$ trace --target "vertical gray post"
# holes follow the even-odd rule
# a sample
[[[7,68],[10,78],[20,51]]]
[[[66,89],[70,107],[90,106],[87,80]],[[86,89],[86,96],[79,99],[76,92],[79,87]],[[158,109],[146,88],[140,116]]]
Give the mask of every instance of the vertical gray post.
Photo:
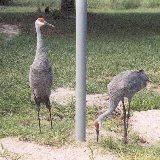
[[[87,0],[76,0],[76,122],[75,126],[76,130],[76,140],[81,141],[85,141],[86,137],[86,43],[87,25]]]

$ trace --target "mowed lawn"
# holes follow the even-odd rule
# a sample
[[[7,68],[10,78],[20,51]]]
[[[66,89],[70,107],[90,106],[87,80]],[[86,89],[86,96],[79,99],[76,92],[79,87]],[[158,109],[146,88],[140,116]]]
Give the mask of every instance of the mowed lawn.
[[[74,114],[75,106],[74,101],[65,107],[53,103],[54,128],[51,132],[50,125],[45,119],[42,123],[42,135],[38,131],[38,125],[34,108],[34,104],[30,102],[30,91],[28,79],[29,68],[34,59],[36,44],[36,35],[34,26],[34,22],[39,16],[43,16],[51,23],[55,25],[55,29],[46,27],[43,31],[46,44],[48,48],[49,55],[49,59],[53,67],[55,78],[53,89],[60,87],[66,87],[75,88],[75,19],[64,17],[57,11],[52,15],[48,15],[31,12],[26,13],[24,12],[18,13],[17,11],[13,12],[0,12],[1,23],[6,24],[14,24],[18,25],[21,31],[19,35],[7,41],[7,35],[0,33],[0,82],[1,86],[0,93],[0,137],[13,136],[17,136],[24,140],[35,141],[41,144],[48,144],[57,146],[62,145],[68,141],[68,137],[74,132]],[[150,8],[148,13],[145,9],[140,10],[98,12],[96,13],[92,11],[88,13],[87,59],[87,94],[103,93],[107,92],[107,85],[113,76],[124,70],[139,69],[144,69],[153,84],[158,85],[160,81],[160,19],[160,9],[152,10]],[[139,140],[133,133],[132,137],[133,139],[129,145],[125,146],[120,142],[109,139],[103,141],[101,145],[105,150],[111,151],[123,159],[147,159],[157,160],[160,156],[160,147],[140,147]],[[132,109],[138,111],[150,109],[160,109],[160,98],[159,94],[147,90],[143,90],[134,97],[132,104]],[[93,123],[98,113],[96,108],[88,108],[87,113],[87,119],[88,125]],[[116,127],[120,120],[120,117],[111,119],[103,123],[106,130]],[[114,131],[123,133],[123,128],[122,124]],[[49,113],[43,108],[42,114],[45,116]]]

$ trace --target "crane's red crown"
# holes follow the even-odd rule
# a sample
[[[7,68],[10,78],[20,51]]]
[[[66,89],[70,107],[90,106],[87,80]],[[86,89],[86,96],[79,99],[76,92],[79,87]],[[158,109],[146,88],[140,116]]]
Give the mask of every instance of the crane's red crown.
[[[95,122],[95,128],[98,129],[99,129],[99,123],[97,122]]]
[[[41,22],[45,22],[47,21],[43,18],[38,18],[37,20]]]

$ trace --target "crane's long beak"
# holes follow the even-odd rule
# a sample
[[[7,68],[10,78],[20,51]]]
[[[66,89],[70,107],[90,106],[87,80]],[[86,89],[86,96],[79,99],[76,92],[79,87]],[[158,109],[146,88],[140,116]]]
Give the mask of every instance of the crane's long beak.
[[[96,130],[97,142],[99,141],[99,128],[96,128]]]
[[[52,27],[56,27],[55,26],[47,22],[45,24]]]

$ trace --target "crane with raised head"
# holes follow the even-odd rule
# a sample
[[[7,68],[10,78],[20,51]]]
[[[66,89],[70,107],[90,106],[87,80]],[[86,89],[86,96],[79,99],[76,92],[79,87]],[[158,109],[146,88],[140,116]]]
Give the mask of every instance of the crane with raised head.
[[[121,100],[122,102],[123,110],[124,118],[123,116],[124,126],[124,138],[123,140],[125,144],[128,143],[128,137],[127,139],[128,131],[128,122],[130,115],[130,110],[132,97],[139,91],[144,88],[145,88],[149,79],[143,70],[135,71],[131,70],[127,70],[115,76],[112,80],[108,85],[109,101],[109,106],[108,110],[99,116],[96,120],[95,125],[97,138],[97,142],[98,142],[99,132],[102,121],[107,117],[111,115],[118,105]],[[126,108],[124,102],[124,100],[125,96],[128,100],[128,114],[126,114]]]
[[[51,109],[50,100],[49,98],[51,93],[51,89],[53,78],[53,74],[51,66],[48,60],[48,54],[47,49],[44,43],[43,38],[41,31],[41,27],[45,25],[47,25],[53,27],[55,26],[51,24],[50,24],[43,18],[39,18],[35,21],[35,25],[37,36],[37,43],[36,54],[33,62],[31,66],[30,65],[29,80],[29,84],[31,88],[33,97],[37,107],[36,108],[38,113],[39,129],[41,133],[40,113],[39,115],[40,109],[40,105],[43,104],[44,104],[49,111],[50,117],[51,127],[52,129],[52,124]]]

